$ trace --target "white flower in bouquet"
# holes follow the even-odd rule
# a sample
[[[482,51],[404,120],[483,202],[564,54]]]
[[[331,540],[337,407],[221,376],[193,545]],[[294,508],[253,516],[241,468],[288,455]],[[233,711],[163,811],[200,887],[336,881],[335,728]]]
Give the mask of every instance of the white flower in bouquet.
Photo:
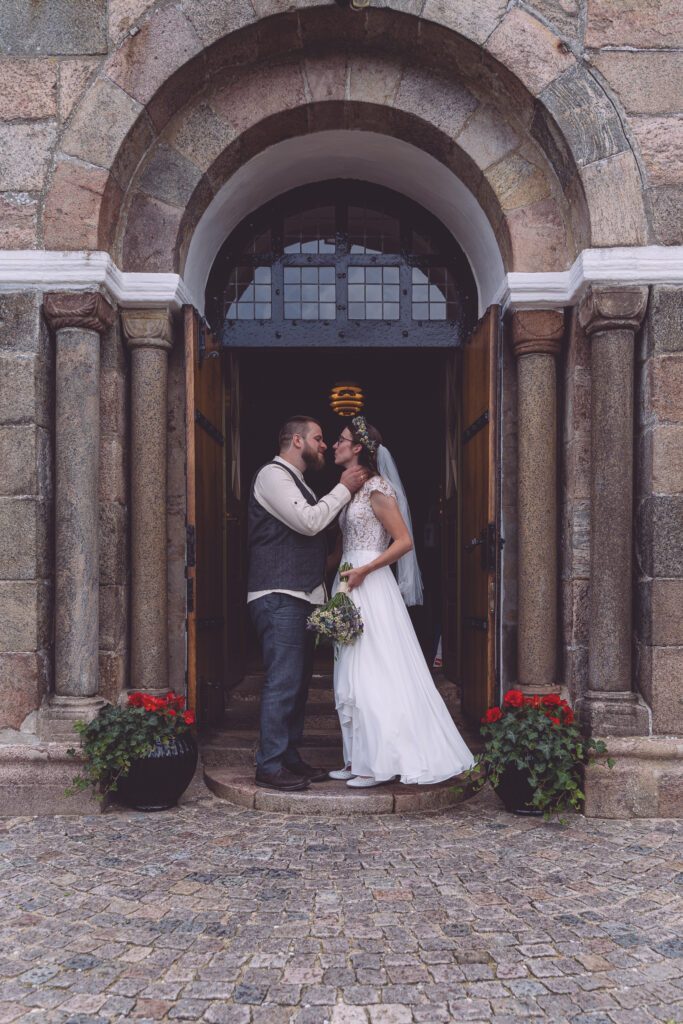
[[[337,593],[326,604],[315,609],[307,621],[307,628],[316,634],[315,643],[317,647],[320,643],[329,642],[342,646],[351,645],[362,633],[364,628],[361,613],[348,595],[348,583],[342,579]],[[348,572],[354,567],[346,561],[340,568],[340,573]]]

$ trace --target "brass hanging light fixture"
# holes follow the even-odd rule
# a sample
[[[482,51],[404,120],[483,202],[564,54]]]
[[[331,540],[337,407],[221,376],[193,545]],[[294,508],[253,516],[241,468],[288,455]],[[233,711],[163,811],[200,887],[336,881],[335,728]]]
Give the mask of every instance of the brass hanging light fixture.
[[[342,417],[349,417],[357,415],[363,410],[364,398],[362,388],[358,384],[351,382],[339,382],[333,385],[330,394],[330,406],[335,413]]]

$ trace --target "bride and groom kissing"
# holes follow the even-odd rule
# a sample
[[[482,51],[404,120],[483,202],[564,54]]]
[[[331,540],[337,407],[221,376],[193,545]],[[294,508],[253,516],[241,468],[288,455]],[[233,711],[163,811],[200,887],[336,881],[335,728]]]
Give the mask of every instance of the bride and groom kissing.
[[[299,415],[290,417],[279,430],[279,454],[256,473],[251,487],[248,517],[249,549],[248,606],[261,645],[265,674],[261,697],[260,738],[256,759],[256,785],[277,790],[298,791],[331,778],[345,781],[350,788],[366,788],[399,778],[402,783],[434,784],[462,773],[474,762],[435,686],[405,606],[422,603],[422,585],[413,547],[409,510],[396,466],[378,431],[360,415],[344,426],[333,445],[334,463],[342,470],[339,483],[319,500],[304,480],[304,473],[323,469],[327,447],[320,424],[312,417]],[[331,559],[354,566],[344,574],[350,595],[362,615],[364,633],[351,645],[338,648],[334,669],[334,693],[343,741],[344,764],[332,771],[306,764],[299,752],[313,662],[313,637],[306,624],[314,606],[326,603],[324,576]],[[327,528],[338,521],[339,530],[335,553],[328,557]],[[390,567],[397,562],[397,578]]]

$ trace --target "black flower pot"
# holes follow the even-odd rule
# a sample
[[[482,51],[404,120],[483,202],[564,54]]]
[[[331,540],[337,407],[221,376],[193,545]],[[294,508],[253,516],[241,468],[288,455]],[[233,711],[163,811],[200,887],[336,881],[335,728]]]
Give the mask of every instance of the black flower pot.
[[[502,801],[507,811],[515,814],[531,816],[541,816],[542,812],[532,805],[534,791],[529,781],[528,772],[509,765],[503,772],[495,791]]]
[[[174,806],[191,781],[195,771],[198,755],[197,745],[192,733],[188,732],[165,743],[158,741],[152,751],[145,757],[134,761],[128,774],[119,780],[115,796],[129,806],[142,811],[154,811],[166,809]]]

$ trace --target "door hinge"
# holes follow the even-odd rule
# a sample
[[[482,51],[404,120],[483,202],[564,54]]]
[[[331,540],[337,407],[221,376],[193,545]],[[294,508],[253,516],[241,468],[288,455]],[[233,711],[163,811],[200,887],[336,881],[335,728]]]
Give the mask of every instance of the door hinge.
[[[196,567],[196,527],[192,524],[186,524],[186,563],[187,567]]]

